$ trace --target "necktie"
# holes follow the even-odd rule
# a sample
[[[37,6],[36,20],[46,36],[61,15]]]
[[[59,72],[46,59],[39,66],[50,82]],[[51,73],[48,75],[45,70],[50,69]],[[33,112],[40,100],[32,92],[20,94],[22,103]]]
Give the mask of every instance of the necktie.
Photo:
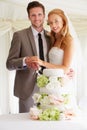
[[[39,34],[38,32],[38,37],[39,49],[39,55],[41,60],[44,60],[44,56],[43,47],[43,42],[41,36],[40,32]]]
[[[44,60],[44,56],[43,47],[43,42],[41,36],[40,32],[39,34],[38,32],[38,37],[39,49],[39,55],[41,60]],[[41,66],[41,70],[39,72],[41,75],[43,73],[43,69],[46,67]]]

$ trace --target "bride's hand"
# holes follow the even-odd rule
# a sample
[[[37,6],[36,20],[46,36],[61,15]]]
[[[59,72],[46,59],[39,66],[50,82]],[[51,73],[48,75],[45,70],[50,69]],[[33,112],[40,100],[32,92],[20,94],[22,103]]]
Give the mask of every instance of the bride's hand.
[[[67,75],[69,79],[73,79],[73,78],[75,74],[74,70],[71,68],[70,67],[69,73],[68,71]]]
[[[32,59],[32,63],[35,63],[39,65],[40,66],[44,66],[44,61],[43,61],[36,56],[33,56]]]

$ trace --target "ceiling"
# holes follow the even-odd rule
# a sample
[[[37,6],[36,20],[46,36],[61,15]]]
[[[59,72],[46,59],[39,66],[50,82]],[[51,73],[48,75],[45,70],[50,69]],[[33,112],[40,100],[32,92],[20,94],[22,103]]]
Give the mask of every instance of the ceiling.
[[[87,32],[86,29],[87,31],[87,0],[61,0],[62,1],[58,0],[53,0],[55,1],[47,0],[36,0],[40,2],[45,6],[46,10],[46,14],[52,9],[56,8],[60,8],[64,10],[67,14],[71,20],[74,26],[76,27],[77,31],[77,32],[81,30],[82,32],[82,30]],[[33,0],[0,0],[0,20],[4,19],[5,20],[9,19],[14,21],[19,20],[26,20],[27,18],[27,13],[26,8],[28,3],[32,1]],[[80,30],[79,28],[80,25]]]

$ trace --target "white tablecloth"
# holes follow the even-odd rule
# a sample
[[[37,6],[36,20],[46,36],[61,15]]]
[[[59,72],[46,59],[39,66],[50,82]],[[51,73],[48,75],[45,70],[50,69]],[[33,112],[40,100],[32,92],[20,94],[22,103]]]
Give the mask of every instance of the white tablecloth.
[[[73,120],[65,121],[33,121],[29,119],[29,113],[23,113],[21,114],[17,114],[1,115],[0,118],[0,130],[87,130],[87,124],[86,121],[87,123],[86,119],[87,121],[87,116],[85,113],[83,116]]]

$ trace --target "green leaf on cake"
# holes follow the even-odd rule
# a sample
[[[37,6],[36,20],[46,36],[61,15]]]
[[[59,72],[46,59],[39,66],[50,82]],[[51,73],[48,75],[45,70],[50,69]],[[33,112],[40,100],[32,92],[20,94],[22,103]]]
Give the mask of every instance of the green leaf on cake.
[[[37,86],[40,87],[44,87],[48,84],[49,80],[50,79],[45,76],[45,75],[41,75],[37,77]]]

